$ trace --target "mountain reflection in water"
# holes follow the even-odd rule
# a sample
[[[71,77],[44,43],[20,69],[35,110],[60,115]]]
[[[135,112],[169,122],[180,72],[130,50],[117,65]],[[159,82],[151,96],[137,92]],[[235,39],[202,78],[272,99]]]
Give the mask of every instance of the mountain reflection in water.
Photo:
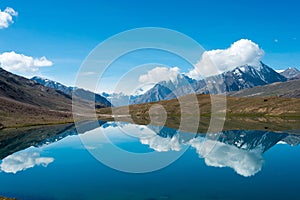
[[[79,129],[81,134],[85,134],[85,137],[89,137],[91,130],[95,131],[99,130],[112,140],[120,144],[125,143],[129,140],[135,139],[139,141],[139,145],[145,146],[152,150],[159,152],[179,151],[189,146],[196,151],[199,157],[204,159],[205,165],[216,167],[230,167],[240,175],[247,177],[255,175],[262,169],[264,162],[263,154],[275,145],[279,143],[283,143],[295,146],[300,143],[300,135],[281,132],[246,130],[234,130],[208,134],[213,137],[206,137],[207,134],[195,134],[183,132],[170,128],[151,125],[139,125],[121,122],[100,122],[86,122],[81,124]],[[1,172],[14,173],[31,168],[35,166],[41,165],[45,167],[56,160],[51,157],[44,157],[40,156],[40,148],[52,144],[69,136],[79,134],[73,124],[66,127],[61,127],[63,130],[51,130],[43,129],[43,133],[47,132],[50,137],[39,139],[32,137],[35,133],[41,131],[36,129],[31,130],[27,130],[26,134],[14,137],[13,139],[18,142],[15,146],[10,143],[11,139],[1,141],[0,146],[1,146],[0,153],[3,157],[0,166]],[[23,143],[24,149],[20,150],[18,143]],[[101,144],[101,139],[95,143]],[[93,141],[91,148],[96,141]],[[122,144],[118,146],[122,149]],[[6,155],[8,151],[10,154]]]

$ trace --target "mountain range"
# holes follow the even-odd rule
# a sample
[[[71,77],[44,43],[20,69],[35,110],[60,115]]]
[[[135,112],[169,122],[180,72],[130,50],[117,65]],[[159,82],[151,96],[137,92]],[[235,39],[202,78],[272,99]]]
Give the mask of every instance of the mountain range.
[[[128,95],[121,93],[112,93],[114,94],[103,93],[101,94],[116,106],[122,106],[132,104],[137,104],[161,101],[162,100],[168,100],[189,94],[222,94],[227,93],[227,95],[248,97],[252,95],[255,96],[273,96],[292,97],[296,98],[300,96],[298,79],[300,79],[300,71],[295,68],[288,68],[282,72],[277,72],[270,67],[261,62],[261,66],[257,67],[246,65],[240,66],[218,75],[207,77],[206,79],[198,80],[192,79],[183,74],[179,74],[175,80],[171,81],[162,81],[156,84],[150,89],[139,95]]]
[[[208,93],[218,94],[226,92],[234,91],[238,91],[247,88],[251,88],[256,86],[265,85],[276,82],[283,82],[287,80],[287,79],[268,66],[261,62],[261,66],[255,67],[248,65],[241,66],[234,69],[230,71],[228,71],[216,76],[209,77],[205,79],[206,85],[202,88],[194,88],[199,93],[203,93],[207,94]]]
[[[295,98],[299,98],[300,96],[300,72],[298,69],[289,67],[285,70],[279,73],[287,79],[287,81],[281,82],[276,82],[255,87],[251,88],[249,88],[238,91],[229,92],[228,95],[232,96],[247,97],[263,96],[266,97],[274,96],[278,97]]]
[[[260,96],[271,96],[297,98],[300,97],[300,92],[299,88],[300,80],[300,72],[295,68],[288,68],[284,71],[279,73],[261,62],[261,66],[257,67],[246,65],[234,68],[234,69],[215,76],[208,77],[201,80],[194,80],[183,74],[179,74],[175,80],[171,81],[162,81],[156,84],[147,91],[141,91],[134,95],[101,93],[102,95],[83,89],[74,87],[69,87],[55,81],[39,77],[33,77],[31,80],[6,71],[0,67],[0,127],[11,127],[23,125],[51,123],[55,123],[59,121],[71,121],[72,101],[72,95],[81,98],[84,105],[90,105],[94,99],[96,108],[110,107],[114,101],[115,106],[121,106],[131,104],[137,104],[167,100],[193,93],[200,94],[222,94],[226,93],[231,96],[245,97]]]
[[[45,86],[41,85],[36,82],[17,75],[11,73],[4,70],[0,68],[0,98],[13,101],[32,105],[34,106],[43,107],[54,110],[63,110],[67,111],[70,110],[71,96],[64,93]]]
[[[146,125],[148,126],[143,126],[144,134],[139,136],[138,136],[141,143],[158,152],[162,152],[179,151],[189,146],[189,148],[194,149],[200,158],[204,160],[204,162],[207,166],[218,167],[227,167],[231,168],[239,174],[245,177],[249,177],[254,175],[261,171],[265,162],[264,153],[279,143],[294,146],[298,145],[300,141],[300,136],[286,133],[287,132],[280,132],[249,130],[234,130],[224,131],[212,134],[193,134],[162,126]],[[131,132],[140,131],[140,127],[134,124],[128,124],[120,122],[109,122],[104,125],[112,129],[116,129],[120,128],[126,132]],[[117,127],[114,126],[118,123]]]
[[[72,113],[72,98],[71,94],[55,88],[45,86],[35,81],[14,74],[0,68],[0,129],[6,127],[13,127],[48,124],[62,123],[69,122],[73,122]],[[94,93],[81,89],[76,89],[74,94],[82,98],[80,107],[84,108],[92,103],[90,100]],[[107,107],[111,105],[105,98],[99,95],[97,101],[96,106],[101,107]],[[60,87],[64,88],[61,84]],[[59,85],[57,83],[53,85]]]
[[[76,94],[82,98],[88,100],[92,100],[94,94],[96,103],[104,104],[104,107],[113,105],[117,107],[132,104],[136,104],[161,101],[162,100],[168,100],[189,94],[219,94],[228,93],[228,95],[237,96],[272,96],[295,97],[299,97],[299,92],[297,88],[298,82],[289,82],[291,81],[300,78],[300,71],[295,68],[288,68],[284,71],[279,73],[268,66],[261,62],[260,66],[256,67],[248,65],[244,65],[218,75],[208,77],[201,80],[195,80],[183,74],[179,74],[173,81],[162,81],[154,85],[153,87],[146,91],[140,91],[137,94],[129,95],[122,93],[115,93],[109,94],[104,92],[100,94],[96,94],[85,90],[72,87],[68,87],[57,82],[39,77],[34,77],[31,79],[47,87],[53,88],[68,95]],[[264,92],[255,92],[258,90],[264,90]]]
[[[63,93],[37,83],[37,82],[25,78],[6,71],[0,68],[0,128],[7,127],[15,127],[34,124],[55,123],[59,121],[71,121],[72,100],[70,96]]]
[[[282,72],[279,73],[288,79],[300,79],[300,72],[299,70],[295,68],[290,67],[288,68]]]
[[[169,100],[181,96],[194,93],[199,94],[220,94],[227,93],[231,94],[237,91],[242,91],[251,88],[255,88],[258,86],[263,86],[275,83],[283,83],[287,81],[294,80],[300,77],[300,72],[295,68],[289,68],[283,72],[279,73],[268,66],[261,62],[261,66],[257,67],[246,65],[234,68],[234,69],[215,76],[211,76],[201,80],[194,80],[182,74],[178,75],[175,81],[162,81],[158,83],[144,94],[132,97],[131,95],[129,98],[129,104],[136,104],[160,101],[163,100]],[[300,92],[292,91],[292,94],[283,94],[283,96],[290,97],[298,97]],[[283,84],[282,87],[294,85],[298,85],[298,81],[291,84]],[[116,96],[115,97],[114,101],[117,101]],[[291,91],[291,87],[290,89],[286,91]]]
[[[210,140],[206,134],[196,134],[181,132],[176,129],[151,125],[143,126],[146,135],[140,135],[140,142],[159,152],[163,152],[177,150],[188,145],[195,149],[197,153],[207,161],[212,160],[216,163],[227,166],[232,168],[244,176],[252,175],[260,171],[264,153],[273,147],[276,143],[285,143],[292,146],[297,146],[300,142],[300,135],[296,134],[290,134],[286,132],[280,132],[249,130],[232,130],[220,132],[218,138],[214,141]],[[139,130],[139,125],[116,122],[86,122],[80,123],[82,132],[78,132],[74,124],[64,124],[55,126],[33,127],[29,127],[25,129],[19,129],[15,130],[9,129],[4,130],[0,136],[0,159],[4,159],[10,155],[33,146],[39,147],[51,144],[60,140],[66,137],[85,133],[100,126],[104,129],[117,129],[122,128],[122,130],[134,132]],[[205,155],[205,148],[201,148],[206,144],[209,144],[213,142],[215,146],[211,153]],[[246,163],[247,159],[241,159],[245,156],[250,156],[251,159]],[[237,163],[241,165],[230,165],[231,162]],[[239,166],[245,170],[240,170]]]
[[[58,82],[54,81],[44,78],[36,76],[30,79],[38,83],[47,87],[52,88],[65,94],[70,96],[74,95],[82,99],[89,101],[95,101],[96,107],[97,108],[110,107],[111,105],[111,103],[104,97],[99,94],[95,93],[92,92],[81,88],[71,87],[66,86]]]

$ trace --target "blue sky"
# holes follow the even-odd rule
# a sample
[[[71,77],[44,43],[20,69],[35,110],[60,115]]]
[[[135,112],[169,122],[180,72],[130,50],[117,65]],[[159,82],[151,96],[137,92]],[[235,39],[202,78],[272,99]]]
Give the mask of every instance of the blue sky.
[[[14,19],[14,23],[7,28],[0,30],[0,53],[12,51],[37,58],[44,56],[49,60],[53,62],[53,66],[40,68],[35,74],[48,77],[68,85],[72,85],[78,70],[83,60],[98,43],[117,33],[130,29],[142,27],[162,27],[172,29],[183,33],[193,38],[207,50],[227,48],[236,41],[243,38],[249,39],[257,44],[264,50],[265,54],[262,60],[270,66],[276,69],[281,69],[292,66],[300,68],[300,14],[299,10],[300,4],[297,0],[273,1],[246,0],[226,1],[218,0],[202,1],[160,1],[156,0],[150,1],[102,1],[94,0],[76,1],[64,0],[60,1],[48,0],[29,0],[25,1],[13,0],[1,0],[0,5],[2,11],[9,6],[19,13]],[[116,71],[116,76],[120,73]]]

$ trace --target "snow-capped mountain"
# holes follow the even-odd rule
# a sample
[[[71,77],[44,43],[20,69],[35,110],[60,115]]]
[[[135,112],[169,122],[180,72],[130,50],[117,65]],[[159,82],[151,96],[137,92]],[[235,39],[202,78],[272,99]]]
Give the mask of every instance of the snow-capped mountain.
[[[265,152],[276,144],[281,141],[285,142],[290,145],[297,146],[300,142],[300,136],[296,135],[292,135],[287,133],[281,132],[277,132],[277,133],[269,131],[245,130],[229,130],[218,133],[219,135],[216,141],[248,151],[254,151],[263,153]],[[205,135],[201,134],[197,134],[196,136],[192,134],[188,137],[186,137],[185,133],[179,133],[174,129],[166,127],[159,127],[151,125],[146,126],[153,130],[162,138],[172,138],[177,135],[181,135],[177,138],[181,138],[178,144],[189,144],[192,139],[198,138],[202,138],[197,141],[204,141]]]
[[[300,72],[299,70],[295,68],[290,67],[288,68],[282,72],[280,72],[280,74],[288,79],[300,79]]]
[[[163,85],[164,84],[156,84],[156,85],[144,94],[137,97],[132,103],[135,104],[151,102],[155,102],[158,101],[163,100],[169,95],[171,95],[172,91],[173,90],[171,90]]]
[[[147,86],[140,87],[135,90],[130,96],[136,97],[144,94],[154,86],[155,85],[145,85]]]
[[[171,80],[167,81],[162,81],[158,83],[152,88],[146,92],[142,95],[138,96],[132,103],[136,104],[140,103],[153,102],[163,100],[171,99],[188,94],[195,92],[193,86],[196,85],[197,81],[186,76],[182,74],[179,74],[176,79],[172,81]]]
[[[38,83],[47,87],[52,88],[65,94],[70,96],[74,95],[81,98],[86,100],[91,101],[95,100],[95,101],[97,105],[96,106],[100,108],[103,107],[110,107],[111,105],[111,103],[105,98],[99,94],[95,93],[92,92],[84,89],[72,87],[68,87],[58,82],[47,79],[40,77],[34,76],[36,77],[31,78],[31,80],[33,80]]]
[[[290,134],[282,133],[277,133],[266,131],[245,130],[241,131],[237,130],[233,130],[228,131],[225,131],[221,133],[218,139],[220,142],[231,145],[244,150],[250,151],[257,150],[255,151],[265,152],[280,141],[283,141]]]
[[[141,143],[158,152],[164,152],[179,151],[183,150],[189,146],[196,151],[200,158],[203,158],[206,165],[214,167],[227,167],[231,168],[239,174],[246,177],[252,176],[259,172],[262,168],[264,163],[264,158],[263,154],[275,145],[279,143],[284,143],[292,145],[299,145],[299,135],[293,135],[283,132],[257,131],[255,130],[241,130],[225,131],[217,133],[210,133],[209,135],[201,134],[195,135],[191,133],[183,132],[171,128],[151,125],[139,125],[121,122],[117,122],[117,124],[109,122],[103,125],[104,130],[109,127],[117,129],[121,127],[124,132],[129,132],[137,136]]]
[[[300,144],[300,139],[299,135],[295,134],[296,135],[290,134],[292,135],[289,135],[282,140],[282,141],[287,143],[288,144],[292,146],[296,146]]]
[[[131,103],[141,103],[152,102],[171,99],[181,96],[193,93],[202,94],[209,94],[207,93],[218,94],[233,91],[238,91],[247,88],[252,88],[256,86],[260,86],[265,85],[276,82],[283,82],[287,80],[287,78],[278,73],[263,63],[262,62],[260,67],[255,67],[248,65],[241,66],[234,69],[215,76],[207,77],[206,79],[197,81],[188,77],[184,75],[179,75],[175,81],[163,81],[158,83],[144,94],[139,96]]]
[[[123,106],[131,104],[132,99],[133,99],[136,97],[132,95],[128,95],[121,92],[122,93],[114,93],[110,94],[105,92],[102,92],[101,95],[107,99],[111,104],[117,107],[119,106]]]
[[[115,93],[109,94],[104,92],[100,94],[106,98],[115,106],[122,106],[132,104],[136,104],[163,100],[176,98],[176,96],[182,96],[186,94],[192,93],[194,91],[192,85],[196,83],[197,81],[186,76],[182,74],[183,75],[178,75],[177,79],[173,81],[169,80],[170,81],[163,81],[156,84],[152,87],[147,86],[143,88],[138,88],[132,95],[128,95],[123,93]]]
[[[49,87],[62,92],[71,96],[72,95],[73,87],[68,87],[62,84],[55,81],[54,81],[44,78],[38,76],[34,76],[34,77],[30,79],[33,80],[44,86]]]
[[[206,78],[205,83],[206,81],[206,86],[202,88],[195,88],[197,93],[214,93],[214,94],[227,92],[234,91],[238,91],[247,88],[252,88],[256,86],[260,86],[265,85],[276,82],[283,82],[287,80],[286,78],[278,73],[268,66],[261,62],[261,67],[255,67],[248,65],[241,66],[234,69],[230,71],[225,72],[219,75]]]

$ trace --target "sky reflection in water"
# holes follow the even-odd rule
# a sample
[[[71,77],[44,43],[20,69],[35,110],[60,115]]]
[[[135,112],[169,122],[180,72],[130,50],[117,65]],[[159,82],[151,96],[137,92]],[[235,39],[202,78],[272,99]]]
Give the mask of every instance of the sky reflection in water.
[[[156,195],[156,199],[166,198],[173,199],[183,198],[180,188],[188,191],[187,198],[194,199],[206,199],[215,192],[208,189],[199,191],[199,184],[204,188],[213,185],[213,182],[223,182],[229,179],[242,193],[241,183],[250,187],[258,187],[262,184],[268,184],[274,188],[277,181],[283,184],[286,181],[292,183],[300,178],[294,173],[300,164],[296,156],[299,152],[300,135],[265,131],[226,131],[220,133],[217,141],[206,139],[204,134],[195,134],[181,132],[167,127],[148,126],[117,122],[102,123],[98,128],[90,126],[84,134],[80,134],[80,137],[86,137],[88,145],[83,146],[75,130],[69,130],[57,136],[38,143],[31,147],[14,153],[1,160],[0,167],[0,180],[8,184],[1,186],[1,195],[15,196],[24,199],[70,199],[70,188],[84,197],[78,199],[93,199],[97,198],[120,199],[127,195],[128,199],[146,199],[151,197],[146,188]],[[108,145],[98,134],[100,129],[115,146],[125,151],[138,154],[147,154],[155,152],[166,156],[170,153],[183,151],[183,155],[169,166],[156,172],[137,175],[118,172],[110,169],[100,163],[88,153],[88,150],[105,152]],[[220,199],[227,198],[240,198],[239,193],[233,194],[225,192],[221,187],[216,190],[221,194]],[[113,191],[109,191],[106,187],[117,189],[123,197],[113,195]],[[164,197],[169,186],[175,187],[176,191]],[[67,185],[59,189],[57,185],[57,180],[63,180]],[[178,183],[184,180],[189,181],[192,185],[185,187]],[[137,179],[144,182],[144,186],[137,191],[137,183]],[[42,188],[39,192],[32,189],[40,184]],[[76,186],[73,184],[74,174],[78,181]],[[250,184],[249,180],[256,182],[255,186]],[[128,186],[124,185],[122,179],[127,181]],[[268,177],[278,177],[271,181]],[[57,190],[57,194],[53,194],[52,190]],[[126,190],[122,187],[131,187]],[[103,186],[103,191],[98,189]],[[292,192],[289,197],[294,197]],[[290,188],[296,187],[293,184]],[[155,188],[155,193],[151,190]],[[275,197],[280,197],[277,193]],[[161,181],[157,182],[158,177]]]

